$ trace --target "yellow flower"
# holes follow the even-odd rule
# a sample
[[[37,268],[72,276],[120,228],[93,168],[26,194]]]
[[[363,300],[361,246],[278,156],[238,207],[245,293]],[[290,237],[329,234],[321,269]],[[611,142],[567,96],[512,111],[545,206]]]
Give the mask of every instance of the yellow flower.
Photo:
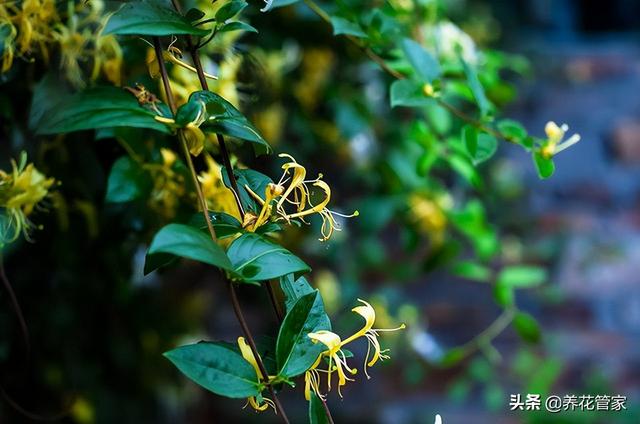
[[[308,333],[308,337],[315,343],[321,342],[327,349],[320,354],[315,362],[305,374],[305,397],[309,401],[311,391],[322,397],[320,390],[320,372],[327,373],[327,389],[331,390],[331,376],[334,371],[338,374],[338,394],[342,396],[340,389],[348,381],[354,381],[346,374],[356,375],[357,369],[348,366],[346,356],[342,348],[359,338],[364,337],[368,340],[368,347],[363,368],[365,375],[369,378],[367,368],[373,366],[376,362],[390,358],[387,354],[388,349],[381,349],[378,339],[380,332],[388,332],[397,331],[405,328],[404,324],[392,329],[379,329],[373,328],[376,317],[374,308],[364,300],[358,299],[362,304],[351,310],[364,318],[365,324],[360,330],[344,340],[341,340],[340,336],[330,331],[324,330]],[[325,370],[318,368],[323,357],[329,358],[329,367]]]
[[[28,217],[33,211],[47,197],[49,189],[56,181],[52,178],[47,178],[31,164],[18,166],[16,162],[12,160],[12,173],[6,173],[0,169],[0,207],[5,209],[5,214],[0,231],[0,243],[15,241],[21,232],[29,241],[29,231],[33,228],[33,224],[29,221]]]
[[[146,164],[145,167],[150,171],[154,184],[151,194],[149,204],[153,209],[161,214],[166,218],[172,218],[175,214],[179,203],[179,199],[186,193],[185,186],[184,177],[173,169],[174,165],[178,159],[176,155],[171,149],[161,148],[162,164]]]
[[[446,208],[451,201],[448,197],[435,197],[413,192],[408,199],[408,210],[409,218],[416,227],[418,231],[429,236],[432,242],[437,245],[441,244],[444,240],[448,220],[445,211]]]
[[[264,200],[247,186],[245,187],[249,193],[262,207],[259,216],[247,227],[247,231],[253,231],[268,221],[272,216],[274,209],[272,202],[276,200],[275,207],[276,220],[283,220],[288,223],[295,218],[303,222],[306,216],[317,214],[322,218],[321,235],[320,241],[326,241],[331,237],[334,231],[341,231],[334,215],[342,217],[353,217],[358,215],[358,210],[350,215],[344,215],[330,210],[326,207],[331,199],[331,190],[328,184],[322,180],[322,173],[314,180],[306,180],[306,170],[302,165],[298,164],[292,156],[283,153],[278,156],[289,159],[289,161],[282,165],[283,174],[277,184],[268,184]],[[317,204],[311,203],[309,184],[320,189],[324,195],[323,199]],[[296,208],[294,212],[288,212],[287,207],[292,205]]]
[[[244,359],[248,361],[253,367],[260,381],[264,381],[266,380],[258,365],[252,350],[243,337],[238,337],[237,342],[241,353]],[[252,396],[248,398],[248,404],[257,411],[260,412],[264,411],[271,407],[275,410],[275,405],[272,400],[263,397],[259,400]],[[260,402],[264,400],[264,404]]]
[[[581,138],[579,134],[575,134],[573,135],[563,142],[565,135],[569,128],[567,124],[559,126],[554,121],[549,121],[545,127],[545,132],[547,136],[547,140],[541,150],[541,152],[544,158],[549,159],[558,153],[579,142]]]

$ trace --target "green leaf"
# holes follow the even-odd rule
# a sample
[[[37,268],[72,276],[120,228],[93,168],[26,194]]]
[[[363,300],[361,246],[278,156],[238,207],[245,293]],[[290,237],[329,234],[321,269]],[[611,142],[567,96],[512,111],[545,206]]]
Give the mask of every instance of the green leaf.
[[[134,200],[142,196],[151,186],[151,181],[149,176],[139,164],[128,156],[125,156],[118,159],[114,164],[109,175],[107,183],[107,191],[105,201],[115,203],[128,202]]]
[[[250,32],[258,33],[258,30],[252,26],[246,23],[239,21],[233,21],[235,22],[230,22],[223,25],[218,28],[218,33],[225,32],[229,32],[241,30],[245,31]]]
[[[461,261],[454,265],[452,270],[455,275],[465,278],[478,281],[488,281],[491,276],[491,270],[487,267],[473,262],[465,261]]]
[[[245,211],[252,211],[257,214],[260,210],[261,206],[257,204],[253,197],[249,194],[245,187],[248,186],[252,191],[265,199],[265,190],[268,184],[273,183],[271,178],[257,171],[250,169],[234,169],[233,172],[237,182],[240,200]],[[223,181],[226,187],[231,188],[231,186],[226,168],[222,168],[222,173]]]
[[[204,36],[208,34],[209,30],[198,28],[192,25],[188,18],[182,16],[169,7],[159,3],[147,1],[133,1],[125,4],[109,18],[103,34],[134,35],[163,36],[187,34],[197,36]]]
[[[177,224],[169,224],[156,233],[147,253],[147,260],[149,260],[149,256],[160,254],[170,254],[206,263],[229,271],[234,269],[223,249],[212,240],[209,235],[189,225]]]
[[[461,60],[462,65],[468,82],[473,94],[477,104],[481,112],[482,116],[487,116],[491,110],[491,105],[486,97],[484,89],[479,80],[476,72],[474,68],[468,64],[463,60]]]
[[[187,21],[192,22],[197,21],[203,18],[206,14],[202,10],[195,8],[190,8],[185,15],[185,19],[187,19]]]
[[[494,299],[498,305],[505,307],[509,306],[514,305],[515,301],[515,296],[514,292],[513,287],[497,282],[493,290]]]
[[[505,119],[500,121],[497,125],[498,129],[504,136],[513,141],[520,143],[527,137],[527,132],[525,128],[518,122],[509,119]]]
[[[453,153],[445,158],[453,170],[454,170],[470,184],[475,187],[479,188],[482,187],[482,181],[476,169],[466,156],[462,154],[457,154]]]
[[[38,134],[54,134],[93,129],[115,127],[130,127],[147,128],[166,133],[172,132],[167,126],[155,120],[156,113],[139,105],[135,97],[120,88],[112,87],[99,87],[89,89],[71,96],[58,103],[55,108],[46,112],[38,122],[36,130]]]
[[[314,291],[298,299],[283,320],[278,336],[276,347],[276,355],[279,371],[279,375],[290,378],[304,373],[316,360],[322,351],[326,349],[321,343],[316,344],[308,337],[308,333],[323,330],[331,330],[330,321],[324,309],[322,299],[318,291]]]
[[[271,7],[269,10],[273,10],[273,9],[287,6],[298,2],[300,0],[273,0]]]
[[[481,133],[477,135],[477,141],[476,152],[472,159],[475,165],[482,163],[493,157],[497,150],[497,139],[493,136],[485,133]]]
[[[362,30],[359,24],[350,21],[342,17],[332,16],[331,19],[331,23],[333,27],[333,34],[336,35],[344,34],[345,35],[349,35],[361,38],[366,38],[367,34]]]
[[[170,360],[184,375],[199,385],[216,394],[232,398],[245,398],[259,395],[261,387],[254,368],[249,362],[244,359],[240,353],[233,349],[227,344],[207,342],[201,342],[196,344],[186,345],[164,353],[164,356]]]
[[[534,151],[532,155],[533,155],[533,159],[540,179],[545,179],[551,177],[555,171],[555,164],[551,158],[547,159],[538,151]]]
[[[217,12],[214,19],[218,22],[224,22],[229,19],[235,16],[239,13],[248,5],[246,1],[242,0],[232,0],[221,7]]]
[[[422,84],[413,80],[407,79],[403,79],[401,80],[396,80],[391,84],[390,91],[390,101],[391,107],[401,106],[412,107],[419,107],[428,105],[434,103],[434,99],[425,95],[422,90]]]
[[[227,254],[233,266],[234,271],[238,277],[247,282],[251,282],[262,281],[280,277],[291,273],[298,275],[310,271],[309,266],[300,259],[281,246],[270,241],[257,234],[251,233],[247,233],[242,235],[232,243],[227,252]]]
[[[449,349],[443,356],[440,361],[440,365],[446,368],[454,366],[461,362],[467,355],[465,349],[460,347],[454,347],[456,348]]]
[[[437,60],[418,43],[410,39],[406,38],[402,40],[402,48],[406,57],[415,71],[418,77],[424,82],[432,82],[440,76],[441,72],[440,66]]]
[[[321,399],[312,391],[309,403],[309,424],[328,424],[329,422],[324,406]]]
[[[528,314],[523,312],[518,312],[515,316],[513,321],[513,325],[516,331],[523,340],[533,343],[537,343],[540,339],[541,335],[541,331],[538,323],[535,318]]]
[[[306,295],[315,291],[309,284],[305,277],[294,278],[293,274],[289,274],[280,278],[280,286],[285,296],[285,307],[288,312],[298,300],[305,295]]]
[[[515,288],[526,288],[540,286],[547,278],[547,274],[544,268],[532,266],[510,266],[505,268],[498,274],[497,283],[506,285],[507,286]]]
[[[465,125],[462,130],[462,134],[465,146],[471,158],[475,158],[477,153],[478,143],[478,134],[476,128],[470,125]]]
[[[209,211],[209,218],[218,239],[222,239],[230,237],[244,231],[240,222],[235,217],[223,212],[217,212]],[[207,230],[208,227],[206,222],[202,213],[194,214],[188,224],[201,230]]]
[[[198,91],[191,94],[187,103],[179,108],[176,114],[176,122],[179,125],[184,125],[189,122],[188,118],[192,116],[195,109],[204,107],[205,111],[205,120],[200,127],[203,131],[217,133],[247,141],[253,144],[254,151],[256,155],[268,153],[272,150],[269,145],[243,115],[230,103],[220,96],[210,91]]]

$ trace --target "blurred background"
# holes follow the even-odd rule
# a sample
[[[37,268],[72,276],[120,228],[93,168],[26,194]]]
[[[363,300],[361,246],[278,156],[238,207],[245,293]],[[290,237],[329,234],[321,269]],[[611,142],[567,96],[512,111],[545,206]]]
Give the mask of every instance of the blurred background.
[[[210,67],[222,77],[215,89],[231,101],[241,103],[278,152],[291,152],[312,173],[322,172],[335,190],[333,202],[344,212],[359,209],[361,217],[343,223],[344,229],[329,243],[318,243],[314,231],[293,230],[290,244],[314,269],[310,279],[321,291],[335,327],[348,331],[359,324],[350,311],[358,296],[371,301],[379,311],[379,327],[407,322],[407,331],[382,339],[393,359],[372,371],[372,380],[361,379],[343,389],[344,400],[333,393],[328,398],[336,423],[431,423],[438,412],[446,423],[637,423],[640,417],[640,101],[640,3],[630,0],[536,0],[504,1],[452,0],[441,3],[440,11],[474,38],[477,45],[512,53],[504,82],[491,87],[492,101],[506,105],[504,116],[520,120],[531,133],[542,135],[546,121],[566,122],[583,140],[557,157],[555,176],[542,182],[523,149],[501,143],[497,156],[477,169],[485,184],[476,188],[436,168],[425,178],[408,158],[420,157],[395,123],[413,119],[404,110],[389,110],[384,75],[299,3],[250,20],[261,32],[234,50],[212,54]],[[184,379],[161,354],[178,345],[203,339],[236,340],[239,330],[217,272],[193,262],[142,275],[150,219],[145,205],[104,203],[106,180],[112,162],[124,152],[117,143],[79,137],[51,139],[30,148],[31,158],[47,163],[46,172],[62,182],[55,210],[37,217],[45,228],[33,235],[36,242],[16,244],[4,252],[6,271],[21,302],[30,332],[33,353],[26,359],[17,322],[5,291],[0,292],[0,351],[4,391],[27,409],[44,415],[70,410],[63,423],[175,423],[278,422],[274,417],[243,409],[244,402],[215,397]],[[548,270],[544,285],[517,292],[517,305],[540,322],[541,336],[522,337],[510,326],[502,327],[490,284],[457,277],[452,257],[483,256],[488,248],[492,267],[514,264],[531,264]],[[554,414],[508,410],[510,394],[625,394],[627,410],[611,413],[579,411]],[[242,286],[239,291],[254,333],[272,333],[278,326],[264,292]],[[456,225],[467,209],[450,207],[472,198],[483,200],[482,229],[464,239]],[[2,84],[3,118],[28,116],[30,104],[13,85]],[[32,135],[3,123],[3,170],[13,152],[36,142]],[[295,423],[307,414],[301,390],[282,397]],[[0,422],[15,423],[31,421],[4,402],[0,403]],[[246,163],[274,177],[279,175],[277,161],[260,158]],[[451,124],[452,117],[433,111],[434,126]],[[450,350],[461,347],[470,354],[456,360]],[[495,237],[500,247],[485,248]]]

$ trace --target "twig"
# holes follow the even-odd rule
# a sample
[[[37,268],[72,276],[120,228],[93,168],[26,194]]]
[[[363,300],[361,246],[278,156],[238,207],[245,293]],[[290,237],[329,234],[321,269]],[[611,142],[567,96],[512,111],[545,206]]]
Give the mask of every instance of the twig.
[[[258,353],[258,351],[243,314],[239,303],[233,282],[228,281],[228,286],[234,311],[243,331],[247,338],[250,347],[253,353],[261,373],[264,378],[263,382],[265,383],[268,390],[276,407],[276,411],[278,412],[285,423],[289,423],[288,418],[277,396],[276,395],[272,385],[268,381],[268,373],[261,358]]]
[[[5,288],[9,295],[11,303],[19,323],[24,343],[25,343],[26,355],[28,358],[31,350],[29,332],[28,327],[21,308],[11,284],[5,272],[3,256],[0,250],[0,278],[2,281]]]
[[[486,125],[480,121],[469,116],[454,106],[441,99],[436,99],[438,104],[452,113],[462,120],[487,133],[511,143],[515,143],[514,139]],[[350,35],[346,35],[347,39],[356,46],[368,57],[378,65],[385,72],[396,79],[406,79],[405,75],[392,68],[386,63],[384,59],[377,54],[370,48],[362,43],[358,38]],[[325,22],[331,24],[331,17],[316,3],[312,0],[304,0],[308,7]]]
[[[236,295],[232,282],[227,279],[234,311],[258,365],[263,375],[268,379],[268,374],[257,349],[252,335],[248,327]],[[185,157],[196,188],[197,195],[201,204],[207,225],[211,237],[215,242],[216,238],[215,232],[209,218],[207,205],[198,181],[197,177],[184,136],[179,132],[180,139]],[[162,53],[162,47],[158,37],[153,38],[156,59],[158,60],[160,73],[169,105],[175,115],[176,107],[168,75]],[[267,380],[265,383],[272,397],[277,411],[284,422],[289,423],[287,416],[272,386]],[[204,76],[200,62],[194,60],[194,65],[199,69],[198,74]],[[235,182],[233,174],[228,167],[230,181]],[[223,149],[227,156],[227,163],[230,163],[226,149]],[[224,146],[224,139],[220,145]]]

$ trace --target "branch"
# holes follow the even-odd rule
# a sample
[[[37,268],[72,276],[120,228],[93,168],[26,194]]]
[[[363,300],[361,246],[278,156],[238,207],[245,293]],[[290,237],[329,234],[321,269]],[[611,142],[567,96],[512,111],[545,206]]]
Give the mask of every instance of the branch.
[[[516,142],[512,138],[502,133],[474,118],[469,116],[459,109],[441,99],[436,99],[438,104],[452,113],[462,120],[475,127],[497,138],[513,143]],[[377,54],[370,48],[364,44],[356,37],[349,35],[345,35],[347,39],[357,47],[368,57],[373,61],[385,72],[397,80],[406,79],[406,76],[389,66],[382,57]],[[331,17],[316,3],[312,0],[304,0],[308,7],[325,22],[331,24]]]

